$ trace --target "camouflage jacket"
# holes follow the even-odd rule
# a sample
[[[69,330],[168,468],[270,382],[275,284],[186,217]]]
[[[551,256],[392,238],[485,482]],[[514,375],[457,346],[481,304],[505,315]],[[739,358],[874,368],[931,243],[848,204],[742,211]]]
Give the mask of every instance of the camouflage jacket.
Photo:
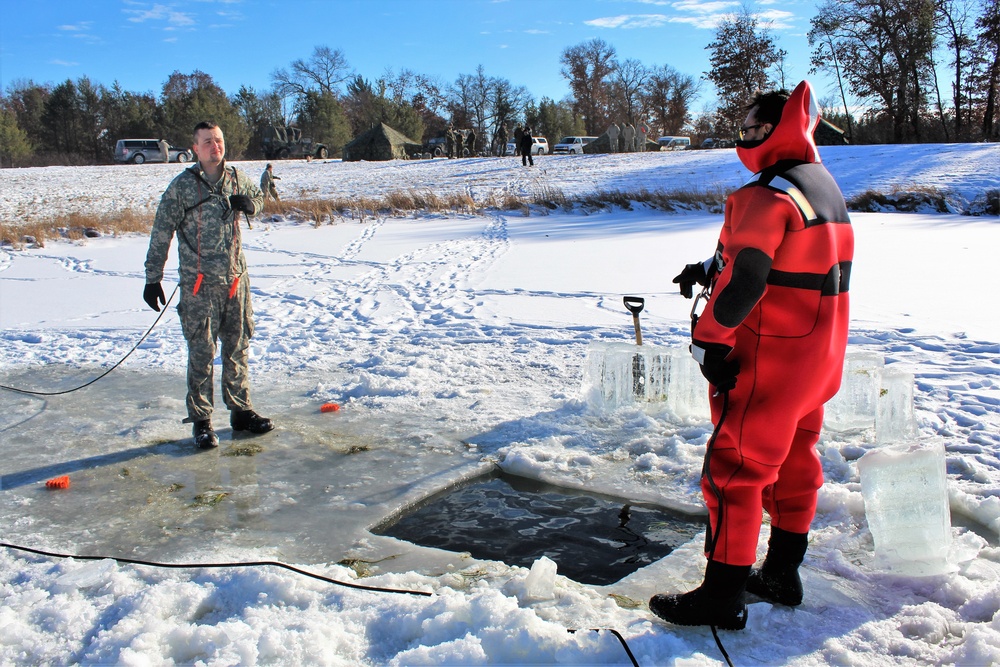
[[[145,266],[147,284],[161,282],[170,244],[175,233],[178,239],[179,269],[180,282],[183,288],[192,288],[201,273],[204,285],[230,285],[236,277],[241,276],[246,272],[246,262],[241,243],[240,222],[244,218],[230,207],[229,196],[233,194],[244,194],[250,196],[254,203],[255,215],[263,209],[263,193],[242,170],[224,165],[223,176],[213,186],[197,163],[183,171],[171,182],[163,194],[155,216]]]

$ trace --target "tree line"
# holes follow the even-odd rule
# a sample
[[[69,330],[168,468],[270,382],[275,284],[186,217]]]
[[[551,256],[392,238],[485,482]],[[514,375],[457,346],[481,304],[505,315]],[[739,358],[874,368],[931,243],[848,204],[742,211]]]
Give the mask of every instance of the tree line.
[[[566,135],[601,135],[613,121],[649,126],[651,135],[735,136],[754,91],[794,85],[786,78],[787,52],[781,49],[772,27],[747,5],[720,20],[708,47],[711,69],[698,78],[667,65],[647,65],[635,59],[620,59],[614,47],[599,38],[563,49],[559,65],[571,92],[564,100],[535,99],[527,89],[480,67],[450,83],[406,69],[388,69],[372,80],[355,72],[342,50],[317,45],[311,54],[271,73],[271,87],[261,92],[245,85],[229,96],[206,72],[172,72],[159,93],[126,91],[115,81],[109,88],[84,76],[55,85],[16,80],[0,96],[0,166],[108,163],[119,138],[165,138],[174,145],[189,145],[191,128],[202,119],[213,119],[226,129],[228,153],[235,158],[261,158],[265,129],[290,124],[336,151],[356,135],[383,122],[418,141],[441,135],[448,124],[476,130],[480,151],[491,152],[499,126],[525,122],[552,142]],[[1000,0],[824,0],[810,24],[811,72],[827,72],[839,83],[838,96],[820,100],[824,117],[844,130],[852,142],[1000,141]],[[718,96],[715,111],[696,115],[691,107],[707,81]]]

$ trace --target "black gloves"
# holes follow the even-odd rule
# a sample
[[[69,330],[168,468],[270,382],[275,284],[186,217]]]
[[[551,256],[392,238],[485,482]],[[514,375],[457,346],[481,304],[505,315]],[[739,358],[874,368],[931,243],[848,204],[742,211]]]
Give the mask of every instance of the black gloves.
[[[740,366],[737,360],[726,359],[733,348],[722,344],[694,341],[691,346],[692,355],[699,364],[703,375],[716,389],[722,392],[729,391],[735,387],[737,376],[740,371]]]
[[[152,284],[146,284],[143,293],[143,299],[153,310],[159,312],[161,307],[157,304],[166,304],[165,296],[160,282]]]
[[[241,194],[234,194],[229,197],[230,205],[232,209],[246,213],[248,215],[254,215],[254,205],[252,200],[249,196]]]
[[[674,278],[672,282],[680,285],[680,292],[684,297],[689,299],[693,297],[693,285],[697,283],[706,288],[710,283],[712,276],[706,269],[704,263],[695,263],[686,265],[682,272]],[[712,268],[714,269],[715,265],[712,261]],[[714,275],[714,270],[710,271]]]

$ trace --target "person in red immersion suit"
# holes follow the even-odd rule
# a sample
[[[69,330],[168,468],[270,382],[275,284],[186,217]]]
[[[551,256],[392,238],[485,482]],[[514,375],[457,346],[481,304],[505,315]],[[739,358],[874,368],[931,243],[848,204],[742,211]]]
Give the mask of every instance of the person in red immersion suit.
[[[848,334],[849,286],[854,240],[843,194],[821,161],[812,135],[819,119],[811,86],[804,80],[790,95],[785,91],[758,94],[751,103],[736,149],[740,160],[755,175],[727,199],[724,222],[715,256],[703,263],[688,265],[674,280],[689,299],[695,282],[709,289],[704,312],[693,321],[691,351],[709,382],[714,432],[706,453],[701,486],[710,515],[706,544],[707,566],[702,586],[686,594],[653,596],[648,605],[655,614],[672,623],[743,629],[747,618],[745,590],[769,601],[794,606],[803,600],[798,568],[804,558],[823,471],[815,447],[823,421],[823,405],[839,390]],[[760,569],[753,569],[764,508],[770,516],[771,529],[766,559]]]

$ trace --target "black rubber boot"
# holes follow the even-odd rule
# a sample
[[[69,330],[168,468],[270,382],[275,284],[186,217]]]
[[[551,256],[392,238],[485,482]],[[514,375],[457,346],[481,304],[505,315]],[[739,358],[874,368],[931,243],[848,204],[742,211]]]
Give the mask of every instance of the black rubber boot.
[[[195,422],[193,426],[193,433],[196,445],[203,449],[209,449],[218,447],[219,443],[218,437],[214,431],[210,420],[206,419]]]
[[[248,431],[253,434],[262,434],[270,431],[274,429],[274,423],[269,419],[261,416],[252,410],[247,410],[243,411],[233,410],[230,416],[230,421],[233,432]]]
[[[803,601],[803,589],[798,569],[803,561],[808,545],[808,534],[792,533],[772,526],[768,547],[768,551],[763,565],[751,572],[746,588],[748,592],[768,601],[788,606],[797,606]]]
[[[737,566],[709,560],[707,566],[703,583],[696,589],[685,594],[669,595],[654,595],[649,602],[650,610],[665,621],[678,625],[695,626],[712,626],[727,630],[742,630],[747,623],[747,608],[743,598],[751,566]]]

